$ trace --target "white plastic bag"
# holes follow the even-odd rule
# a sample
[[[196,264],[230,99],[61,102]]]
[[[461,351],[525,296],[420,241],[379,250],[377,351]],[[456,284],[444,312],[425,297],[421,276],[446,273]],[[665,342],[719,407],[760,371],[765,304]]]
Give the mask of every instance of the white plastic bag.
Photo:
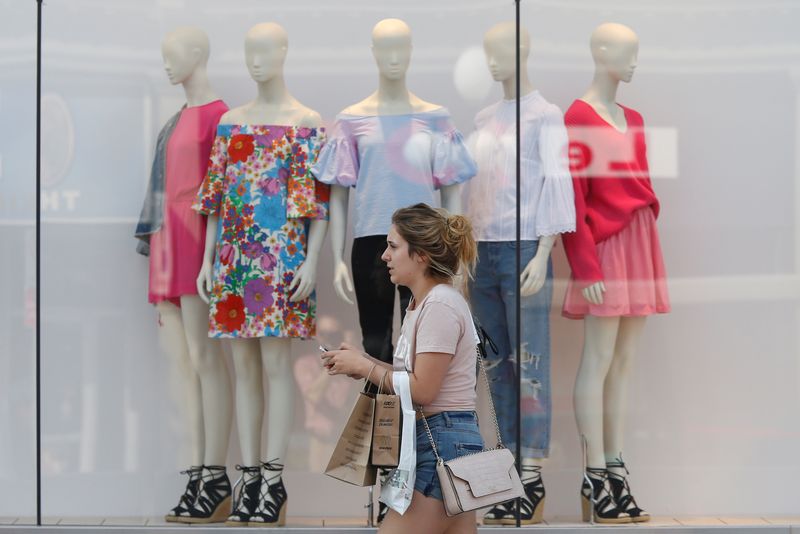
[[[403,515],[410,505],[414,489],[416,469],[416,425],[415,412],[411,398],[410,385],[407,371],[393,371],[393,383],[395,392],[400,396],[403,417],[402,421],[402,433],[400,457],[398,466],[390,472],[387,482],[382,485],[379,500],[398,513]]]

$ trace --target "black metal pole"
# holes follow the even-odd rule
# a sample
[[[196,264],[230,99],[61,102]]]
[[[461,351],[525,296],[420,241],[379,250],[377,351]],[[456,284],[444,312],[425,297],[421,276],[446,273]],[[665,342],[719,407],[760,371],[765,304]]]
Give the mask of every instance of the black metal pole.
[[[520,199],[521,179],[521,133],[520,128],[521,116],[520,93],[521,89],[520,64],[520,6],[521,0],[515,0],[516,13],[515,18],[515,52],[516,72],[515,85],[516,107],[516,194],[516,280],[517,290],[515,295],[516,299],[516,312],[515,316],[516,326],[516,397],[517,401],[516,406],[516,454],[518,472],[521,476],[521,338],[521,284],[520,280],[521,266],[520,241],[521,237],[521,204]],[[515,509],[516,528],[521,527],[521,518],[520,514],[521,500],[518,497]]]
[[[42,10],[43,0],[37,0],[37,37],[36,60],[36,190],[35,249],[36,259],[35,288],[35,343],[36,361],[35,365],[36,397],[35,403],[36,407],[36,526],[42,526],[41,491],[41,375],[40,369],[41,363],[41,269],[40,255],[41,249],[41,75],[42,23]]]

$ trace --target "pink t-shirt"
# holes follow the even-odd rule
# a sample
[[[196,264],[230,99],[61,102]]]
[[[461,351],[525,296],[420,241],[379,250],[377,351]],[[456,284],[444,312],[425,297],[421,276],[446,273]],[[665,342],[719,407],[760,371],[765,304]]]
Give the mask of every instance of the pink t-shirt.
[[[434,401],[422,408],[426,414],[444,411],[470,411],[476,409],[476,346],[479,341],[473,325],[471,314],[467,302],[457,290],[448,284],[439,284],[432,289],[418,306],[413,300],[408,307],[394,354],[393,366],[397,370],[413,371],[415,355],[422,353],[435,352],[453,355],[439,392]]]

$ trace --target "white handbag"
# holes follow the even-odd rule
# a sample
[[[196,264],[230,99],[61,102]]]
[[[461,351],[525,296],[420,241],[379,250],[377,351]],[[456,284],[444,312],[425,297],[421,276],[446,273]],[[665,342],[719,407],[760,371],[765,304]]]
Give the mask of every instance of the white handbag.
[[[440,457],[423,412],[419,409],[435,455],[437,459],[437,473],[442,491],[446,515],[452,516],[465,512],[502,503],[523,496],[524,489],[515,466],[514,456],[503,444],[492,398],[490,385],[482,357],[481,351],[477,348],[477,356],[481,372],[484,378],[497,438],[497,445],[493,448],[445,461]]]

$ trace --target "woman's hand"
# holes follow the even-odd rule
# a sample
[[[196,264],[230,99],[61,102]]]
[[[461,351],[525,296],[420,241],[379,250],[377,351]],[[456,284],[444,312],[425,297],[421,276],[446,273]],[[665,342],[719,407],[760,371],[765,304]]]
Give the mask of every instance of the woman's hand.
[[[351,378],[357,379],[366,378],[373,365],[362,353],[349,344],[342,343],[340,349],[328,351],[321,354],[322,363],[329,375],[345,374]]]

